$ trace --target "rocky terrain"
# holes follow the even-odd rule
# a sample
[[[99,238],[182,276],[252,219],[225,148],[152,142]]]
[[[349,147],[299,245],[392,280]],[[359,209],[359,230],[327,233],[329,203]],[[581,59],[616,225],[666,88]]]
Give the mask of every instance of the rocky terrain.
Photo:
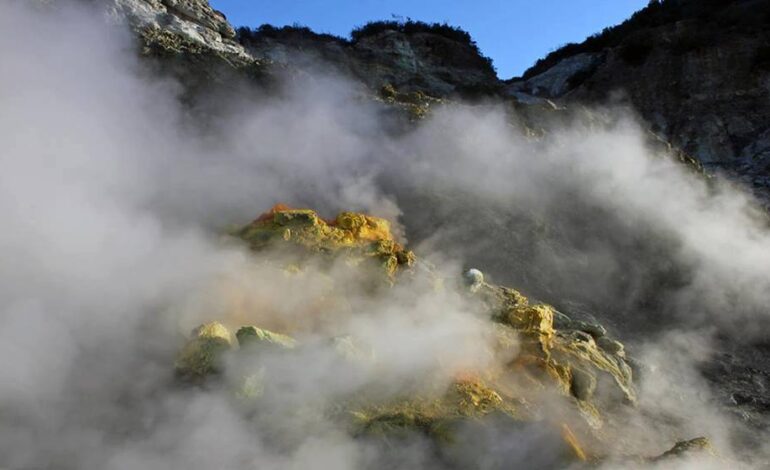
[[[239,67],[261,63],[260,71],[285,68],[329,71],[353,77],[376,91],[386,85],[402,93],[419,92],[434,98],[499,96],[512,98],[523,106],[535,104],[553,107],[545,99],[567,105],[620,103],[633,106],[654,133],[685,154],[694,157],[710,171],[727,171],[749,184],[763,197],[770,182],[768,174],[770,93],[768,89],[768,4],[760,0],[693,2],[685,0],[653,2],[623,24],[598,33],[581,44],[570,44],[553,52],[519,78],[501,81],[468,34],[447,26],[390,22],[373,23],[354,32],[352,40],[316,33],[304,27],[274,27],[267,25],[256,29],[240,28],[237,33],[220,12],[213,11],[206,2],[116,1],[114,10],[127,14],[156,53],[181,50],[201,55],[212,53]]]
[[[257,30],[239,29],[238,38],[255,57],[278,63],[311,69],[326,68],[355,78],[375,90],[388,85],[402,92],[421,92],[434,97],[491,95],[499,89],[499,83],[490,60],[482,55],[470,36],[461,30],[446,25],[438,26],[415,22],[381,22],[369,24],[353,32],[350,41],[338,37],[317,34],[306,28],[298,27],[274,28],[266,25]]]
[[[509,439],[526,434],[539,435],[540,456],[531,459],[530,464],[545,468],[568,466],[575,463],[600,465],[607,461],[618,463],[666,461],[692,453],[709,459],[714,457],[710,442],[704,436],[680,442],[659,456],[645,456],[633,440],[625,439],[619,408],[633,409],[638,403],[632,364],[620,342],[608,336],[604,326],[572,319],[549,305],[531,301],[514,289],[487,283],[479,270],[466,271],[462,282],[467,298],[483,312],[480,321],[492,327],[490,346],[494,359],[491,366],[438,371],[423,378],[411,395],[377,399],[374,390],[351,393],[315,412],[332,416],[361,439],[405,440],[421,434],[429,437],[445,466],[477,465],[476,457],[462,456],[467,432],[480,432],[497,425]],[[280,334],[257,326],[234,324],[233,312],[193,330],[191,338],[181,350],[175,364],[177,376],[189,383],[230,381],[239,399],[256,409],[271,405],[269,395],[283,393],[279,385],[282,370],[269,366],[273,353],[299,363],[301,356],[296,350],[314,346],[298,344],[290,335],[334,327],[334,316],[353,315],[362,309],[361,300],[343,277],[324,267],[320,274],[309,266],[333,266],[341,260],[354,274],[356,284],[368,285],[369,297],[397,295],[403,285],[427,281],[437,292],[444,289],[440,273],[396,242],[386,220],[351,212],[340,213],[335,219],[326,221],[311,210],[278,205],[249,224],[231,229],[232,236],[245,242],[275,269],[302,285],[304,276],[324,276],[329,284],[312,300],[311,311],[300,314],[299,323],[288,323],[265,312],[280,310],[279,305],[262,305],[264,322],[280,327]],[[378,364],[377,353],[360,338],[332,331],[329,339],[340,366],[355,374]],[[568,412],[553,414],[551,408],[562,402],[570,408]],[[307,419],[314,411],[300,408],[292,411]],[[450,384],[442,383],[442,371],[451,374]],[[441,369],[442,357],[429,358]],[[234,336],[221,321],[237,329]]]
[[[324,71],[354,78],[372,90],[383,103],[406,110],[409,117],[419,119],[446,100],[497,96],[511,103],[512,123],[536,139],[575,119],[593,126],[606,126],[615,119],[611,113],[604,115],[585,110],[582,105],[612,103],[615,99],[634,108],[649,124],[650,142],[670,151],[697,171],[724,169],[740,176],[762,195],[768,184],[766,137],[770,103],[767,83],[770,79],[764,58],[768,42],[768,16],[753,13],[766,10],[766,1],[706,2],[669,1],[652,3],[621,26],[611,28],[580,45],[559,49],[527,71],[523,78],[503,82],[496,77],[489,61],[481,55],[470,37],[453,29],[421,24],[376,23],[353,32],[351,40],[316,33],[302,27],[239,29],[234,39],[241,44],[236,57],[250,56],[266,75],[292,70],[296,73]],[[766,410],[765,385],[769,372],[761,344],[736,349],[726,336],[721,357],[704,372],[718,385],[720,398],[759,425]],[[608,302],[550,291],[553,272],[530,269],[525,278],[509,277],[517,264],[529,261],[531,245],[523,240],[503,261],[493,248],[504,234],[487,234],[491,242],[480,246],[469,258],[492,271],[499,279],[520,283],[525,288],[577,312],[607,310]],[[404,209],[404,221],[413,236],[419,240],[444,222],[424,218],[425,194],[413,188],[394,187]],[[500,214],[477,213],[479,226],[500,224]],[[645,307],[648,316],[641,320],[627,319],[638,328],[647,328],[658,307]],[[528,215],[516,215],[502,224],[535,224]],[[215,37],[203,41],[219,54],[230,57]],[[634,255],[627,253],[630,265],[647,257],[648,247]],[[623,331],[619,318],[602,313],[601,317]],[[655,288],[648,292],[659,302],[662,294]],[[644,294],[638,301],[646,306],[652,301]],[[467,245],[468,239],[462,236],[460,244]],[[174,31],[185,37],[185,30]],[[552,233],[557,239],[565,234]]]
[[[571,44],[555,51],[524,73],[523,77],[510,80],[506,86],[507,93],[525,93],[547,98],[579,103],[609,103],[617,99],[631,103],[654,131],[713,170],[729,171],[766,196],[770,182],[770,62],[770,3],[761,0],[731,1],[677,1],[654,2],[622,24],[605,30],[579,44]]]
[[[13,401],[0,402],[0,425],[8,423],[4,450],[13,450],[31,434],[56,437],[38,452],[15,452],[11,469],[58,461],[62,468],[133,468],[169,462],[193,468],[210,468],[223,458],[222,468],[337,468],[504,468],[512,462],[534,468],[691,468],[759,467],[770,462],[765,436],[770,428],[770,367],[766,211],[734,181],[743,182],[761,198],[770,195],[770,70],[768,59],[770,8],[766,0],[653,2],[623,24],[556,51],[515,80],[501,80],[467,33],[453,26],[415,22],[375,22],[352,31],[350,39],[315,33],[303,27],[235,28],[205,0],[80,0],[113,27],[131,29],[134,49],[109,48],[106,56],[133,54],[116,68],[142,85],[135,89],[101,69],[106,78],[71,80],[117,87],[100,95],[108,111],[87,124],[113,137],[88,161],[89,147],[76,145],[72,163],[49,178],[30,178],[33,194],[97,185],[90,197],[73,196],[78,208],[107,212],[96,224],[66,224],[72,208],[55,193],[44,199],[66,216],[39,216],[40,202],[8,206],[24,230],[10,240],[8,257],[50,220],[52,228],[34,249],[56,260],[58,240],[79,233],[75,247],[64,246],[102,271],[68,274],[88,263],[76,258],[57,264],[34,252],[18,265],[43,260],[42,274],[6,293],[8,298],[39,288],[66,311],[89,311],[90,303],[66,295],[103,295],[97,309],[129,318],[125,323],[74,320],[51,344],[84,359],[70,370],[50,363],[67,385],[39,387],[54,394],[30,405],[13,385]],[[40,154],[53,154],[82,135],[77,125]],[[302,210],[279,204],[243,225],[258,200],[261,210],[286,197]],[[73,424],[88,429],[58,443],[59,433]],[[23,369],[20,391],[34,374],[11,360],[11,376]],[[83,119],[79,101],[61,121]],[[52,330],[20,319],[12,328]],[[98,168],[81,179],[77,170],[89,163]],[[67,7],[41,0],[41,12]],[[77,89],[65,76],[62,98]],[[117,294],[99,283],[121,284]],[[119,95],[133,93],[138,100],[119,101]],[[114,114],[128,116],[112,129]],[[154,238],[173,241],[153,248]],[[56,281],[37,282],[54,272]]]

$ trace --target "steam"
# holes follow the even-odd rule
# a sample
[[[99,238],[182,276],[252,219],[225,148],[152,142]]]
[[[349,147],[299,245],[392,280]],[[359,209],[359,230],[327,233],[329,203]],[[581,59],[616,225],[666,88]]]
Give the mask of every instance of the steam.
[[[768,318],[769,265],[767,217],[744,192],[721,180],[698,177],[693,170],[651,150],[640,127],[624,114],[608,110],[608,124],[594,118],[593,129],[578,121],[552,132],[545,140],[532,142],[512,130],[503,107],[475,109],[459,106],[441,114],[408,139],[397,165],[408,168],[405,175],[447,195],[452,214],[486,225],[487,237],[475,241],[484,247],[473,254],[481,258],[497,256],[495,246],[512,248],[514,257],[525,251],[527,265],[503,262],[507,272],[539,271],[558,276],[551,284],[574,284],[550,296],[575,296],[584,301],[598,295],[604,305],[621,306],[620,316],[651,294],[641,283],[652,274],[668,278],[654,293],[665,298],[651,314],[674,316],[690,325],[714,324],[747,334],[757,329],[742,329],[739,324],[751,321],[764,325]],[[535,240],[516,241],[534,220],[544,226]]]
[[[399,397],[428,373],[447,384],[457,372],[494,363],[489,327],[474,304],[450,286],[438,292],[426,281],[369,297],[361,291],[329,317],[310,319],[309,313],[326,292],[325,278],[356,284],[343,267],[310,267],[303,277],[286,277],[218,236],[224,223],[243,223],[277,202],[314,208],[329,216],[340,210],[364,210],[400,223],[421,254],[435,259],[448,279],[469,262],[561,306],[588,305],[619,326],[626,322],[657,333],[647,318],[688,331],[688,339],[707,346],[698,354],[664,337],[637,338],[653,364],[671,351],[681,360],[668,370],[642,378],[651,397],[642,406],[696,424],[730,449],[729,437],[718,432],[738,425],[716,411],[706,386],[694,374],[694,360],[709,355],[707,323],[736,336],[756,334],[767,321],[770,296],[770,234],[747,195],[723,182],[707,182],[650,150],[637,124],[625,117],[586,128],[582,120],[556,127],[540,142],[527,139],[512,125],[508,109],[498,105],[452,105],[441,108],[412,132],[394,132],[377,103],[360,99],[364,91],[341,77],[311,76],[270,98],[244,88],[241,99],[219,103],[225,111],[202,127],[179,101],[180,84],[149,72],[137,57],[130,33],[110,26],[96,13],[73,6],[42,12],[17,2],[0,3],[0,216],[0,376],[0,464],[10,468],[298,468],[441,467],[430,447],[416,436],[395,456],[364,440],[356,440],[312,406],[374,388],[385,397]],[[190,328],[215,318],[236,327],[248,323],[294,333],[307,347],[289,359],[280,355],[264,359],[272,382],[271,411],[249,418],[223,389],[180,389],[169,376],[174,356]],[[458,460],[495,467],[503,456],[524,459],[542,440],[530,434],[526,453],[501,430]],[[376,353],[375,365],[349,373],[327,341],[342,332],[356,338]],[[700,397],[686,414],[659,393],[685,374],[678,397]],[[632,419],[628,427],[644,450],[666,446]],[[671,283],[651,285],[661,273],[669,275]],[[635,340],[632,329],[617,329],[623,339]]]

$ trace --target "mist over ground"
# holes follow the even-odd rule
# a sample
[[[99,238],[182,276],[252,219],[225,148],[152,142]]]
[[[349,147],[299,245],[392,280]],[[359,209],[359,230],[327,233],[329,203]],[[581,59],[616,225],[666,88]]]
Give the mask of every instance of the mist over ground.
[[[404,468],[445,466],[429,446],[416,437],[396,454],[371,441],[356,439],[316,412],[316,406],[364,390],[397,397],[428,373],[445,382],[457,371],[501,360],[490,351],[490,333],[476,306],[451,286],[462,269],[473,266],[571,314],[593,316],[608,324],[650,371],[640,378],[640,412],[630,412],[622,430],[647,456],[662,452],[675,440],[707,434],[729,465],[759,466],[769,451],[756,442],[751,455],[741,454],[745,425],[721,409],[695,366],[709,359],[714,337],[746,342],[764,340],[770,314],[770,236],[767,219],[744,191],[718,179],[707,179],[650,148],[640,125],[622,111],[603,110],[605,118],[589,125],[578,119],[536,140],[521,134],[509,109],[499,104],[445,104],[410,131],[394,131],[381,104],[364,98],[365,90],[341,77],[310,75],[290,81],[277,97],[245,88],[239,101],[218,103],[217,113],[198,126],[195,114],[179,101],[182,85],[151,72],[139,58],[130,31],[108,23],[100,13],[71,5],[42,11],[24,2],[0,3],[0,213],[4,222],[0,241],[0,465],[11,468]],[[279,276],[238,245],[221,240],[225,224],[247,222],[278,202],[315,209],[329,217],[342,210],[359,210],[390,219],[419,256],[434,261],[449,288],[438,293],[423,282],[371,297],[340,269],[322,274],[349,282],[357,300],[351,309],[311,323],[305,315],[326,289],[319,268],[296,280]],[[190,330],[206,320],[287,328],[311,346],[290,360],[268,357],[266,369],[282,372],[267,394],[270,412],[242,411],[224,388],[181,388],[173,379],[173,358]],[[536,434],[517,447],[503,431],[493,432],[455,461],[495,469],[504,458],[548,466]],[[342,331],[359,338],[378,353],[375,367],[345,372],[325,341]],[[307,415],[292,414],[299,407],[309,408]],[[704,462],[681,462],[701,469]]]

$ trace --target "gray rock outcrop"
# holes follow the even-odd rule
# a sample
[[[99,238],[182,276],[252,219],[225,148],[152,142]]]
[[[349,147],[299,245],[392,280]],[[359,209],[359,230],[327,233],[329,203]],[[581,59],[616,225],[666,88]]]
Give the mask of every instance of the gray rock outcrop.
[[[554,52],[524,74],[523,78],[510,81],[505,89],[509,94],[524,93],[565,102],[608,103],[619,97],[631,104],[649,124],[652,131],[661,135],[676,147],[693,156],[711,171],[724,171],[741,179],[766,199],[770,197],[770,0],[743,0],[728,2],[701,2],[690,0],[668,0],[663,2],[653,2],[624,23],[578,44],[572,44]]]
[[[212,8],[206,0],[110,0],[106,9],[117,22],[126,20],[136,29],[146,35],[156,35],[162,32],[168,35],[176,35],[179,39],[222,54],[248,59],[248,54],[235,40],[235,31],[222,13]]]

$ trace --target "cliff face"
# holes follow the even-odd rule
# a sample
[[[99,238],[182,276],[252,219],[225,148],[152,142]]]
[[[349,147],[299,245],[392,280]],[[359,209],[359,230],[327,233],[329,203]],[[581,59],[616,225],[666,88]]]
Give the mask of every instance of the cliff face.
[[[520,78],[503,83],[467,34],[448,28],[436,28],[425,24],[384,22],[355,31],[351,40],[318,33],[299,27],[247,29],[234,30],[221,13],[213,10],[205,0],[111,0],[110,11],[118,17],[127,18],[142,35],[150,53],[184,59],[206,57],[203,74],[211,74],[211,57],[236,67],[255,67],[261,74],[273,70],[324,70],[352,77],[375,91],[387,85],[402,93],[419,92],[435,97],[503,95],[523,104],[544,104],[544,98],[565,103],[605,103],[624,97],[647,122],[651,130],[713,171],[724,170],[751,185],[763,198],[770,194],[770,18],[770,0],[710,1],[671,0],[654,2],[621,25],[607,29],[579,44],[570,44],[541,60]]]
[[[507,93],[524,93],[571,102],[593,103],[610,101],[617,96],[625,97],[649,124],[652,129],[681,149],[697,158],[708,168],[725,170],[740,177],[760,192],[766,194],[770,185],[770,4],[767,0],[708,1],[672,0],[652,3],[621,25],[606,30],[580,44],[572,44],[554,52],[525,73],[523,78],[508,82]]]
[[[109,0],[106,11],[117,21],[126,21],[143,37],[146,54],[187,59],[205,57],[215,57],[237,68],[256,65],[262,70],[325,70],[351,77],[374,89],[389,85],[401,92],[420,92],[436,97],[496,93],[500,85],[490,60],[482,56],[468,34],[445,26],[438,27],[414,22],[404,24],[383,22],[375,27],[363,28],[353,40],[315,33],[306,28],[286,27],[282,28],[264,27],[258,30],[240,29],[237,34],[221,12],[215,10],[204,0]]]
[[[306,28],[296,27],[275,28],[264,26],[257,30],[239,29],[239,39],[255,57],[284,65],[304,67],[330,67],[332,71],[353,77],[374,89],[390,85],[403,92],[421,92],[436,97],[493,93],[500,86],[490,60],[481,55],[475,44],[467,33],[448,27],[413,22],[404,24],[389,22],[382,22],[354,31],[353,39],[349,41],[338,37],[314,33]]]
[[[235,32],[222,13],[215,10],[204,0],[110,0],[107,5],[108,12],[118,21],[127,19],[134,28],[147,35],[156,35],[176,36],[181,40],[224,54],[246,59],[247,55],[241,46],[234,41]]]
[[[278,86],[288,77],[326,73],[348,77],[375,92],[385,88],[387,94],[401,94],[420,93],[407,99],[421,101],[426,98],[491,96],[498,93],[501,86],[490,60],[482,55],[470,36],[464,31],[445,25],[430,25],[418,22],[380,22],[360,28],[351,40],[329,35],[315,33],[305,27],[289,27],[277,28],[266,25],[258,29],[240,28],[236,31],[221,12],[214,10],[206,0],[111,0],[105,3],[83,0],[96,3],[115,21],[128,23],[141,39],[143,55],[157,60],[158,67],[172,74],[185,85],[188,97],[193,100],[200,90],[216,86],[234,89],[233,84],[243,80]]]

